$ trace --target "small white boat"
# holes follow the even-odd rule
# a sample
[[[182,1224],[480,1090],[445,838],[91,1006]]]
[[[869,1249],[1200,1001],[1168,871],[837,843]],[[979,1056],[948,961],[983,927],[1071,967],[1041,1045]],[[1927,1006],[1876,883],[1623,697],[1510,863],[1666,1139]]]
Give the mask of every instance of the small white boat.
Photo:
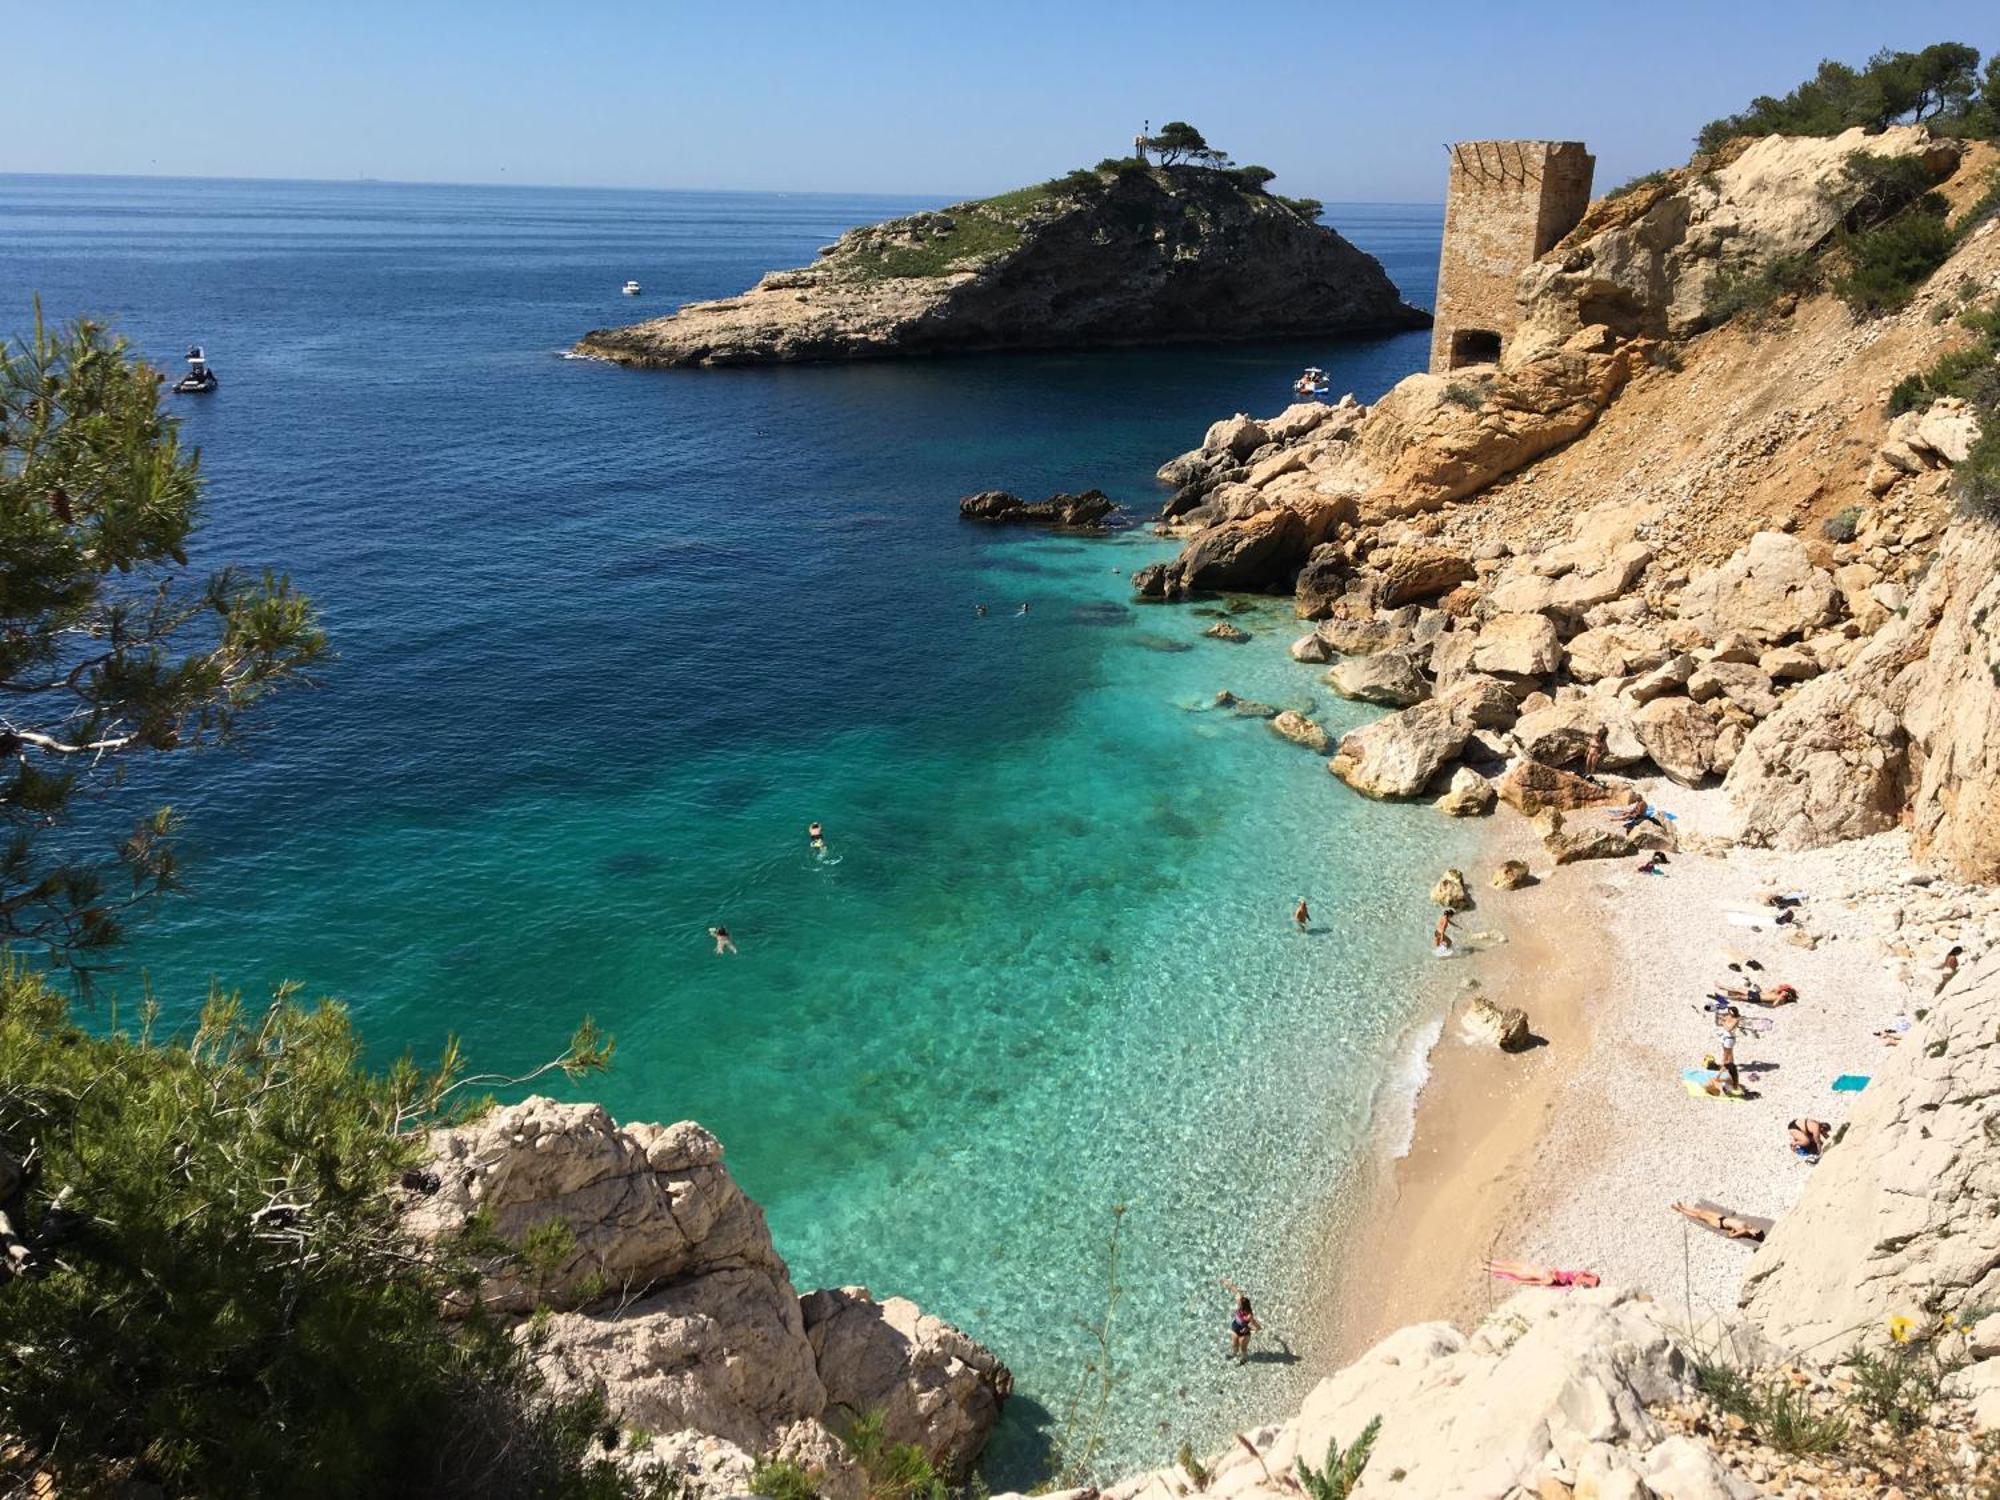
[[[1295,393],[1303,395],[1317,395],[1326,393],[1330,388],[1328,378],[1324,370],[1317,367],[1308,367],[1296,381],[1293,388]]]
[[[219,381],[214,371],[207,365],[202,347],[197,344],[189,347],[186,359],[189,368],[187,374],[173,386],[173,392],[183,394],[204,394],[214,392],[218,387]]]
[[[629,279],[623,284],[622,294],[628,296],[637,296],[641,294],[641,285],[637,280]]]

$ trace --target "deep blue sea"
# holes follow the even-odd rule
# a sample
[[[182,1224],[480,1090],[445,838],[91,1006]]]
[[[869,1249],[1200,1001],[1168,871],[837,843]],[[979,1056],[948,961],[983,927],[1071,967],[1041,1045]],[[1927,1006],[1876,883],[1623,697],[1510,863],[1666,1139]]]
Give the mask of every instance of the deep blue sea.
[[[176,766],[158,790],[186,815],[189,892],[141,926],[112,991],[129,1001],[148,980],[172,1018],[186,1019],[214,979],[257,996],[286,978],[351,1004],[379,1058],[459,1033],[478,1068],[519,1071],[555,1053],[585,1013],[617,1036],[615,1070],[575,1088],[627,1118],[697,1118],[717,1132],[803,1287],[851,1282],[912,1296],[994,1346],[1021,1387],[991,1471],[1014,1481],[1070,1405],[1106,1304],[1105,1235],[1125,1205],[1106,1468],[1213,1444],[1221,1422],[1280,1410],[1312,1363],[1324,1215],[1364,1149],[1377,1099],[1405,1090],[1427,925],[1421,899],[1455,835],[1441,821],[1363,802],[1260,722],[1202,710],[1218,690],[1315,709],[1336,732],[1364,718],[1287,657],[1289,601],[1237,601],[1249,645],[1203,639],[1211,618],[1185,607],[1133,607],[1125,574],[1174,550],[1139,528],[1100,541],[973,528],[955,519],[964,492],[1102,487],[1143,515],[1159,502],[1151,470],[1231,411],[1275,412],[1309,362],[1367,401],[1424,361],[1427,333],[1363,341],[650,374],[559,357],[582,331],[736,291],[859,223],[938,204],[918,199],[0,176],[0,333],[88,312],[164,366],[200,340],[223,379],[216,396],[175,400],[209,483],[197,560],[283,570],[319,601],[337,654],[319,689],[273,704],[250,748]],[[1326,215],[1427,306],[1442,222],[1438,208],[1333,204]],[[1245,1283],[1301,1363],[1223,1364],[1224,1276]],[[717,958],[704,931],[721,922],[741,952]],[[1304,936],[1288,920],[1303,894],[1317,918]]]

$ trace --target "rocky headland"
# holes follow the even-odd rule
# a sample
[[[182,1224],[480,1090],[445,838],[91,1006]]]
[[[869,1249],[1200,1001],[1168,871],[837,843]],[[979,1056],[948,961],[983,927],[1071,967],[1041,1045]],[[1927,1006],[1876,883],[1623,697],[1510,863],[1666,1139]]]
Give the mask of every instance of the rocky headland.
[[[1428,315],[1405,304],[1377,261],[1317,221],[1318,206],[1269,194],[1259,179],[1228,168],[1129,162],[997,196],[851,230],[825,247],[810,267],[772,272],[738,297],[690,304],[665,318],[585,334],[576,351],[638,366],[712,366],[868,359],[955,352],[1070,349],[1375,332],[1428,326]]]

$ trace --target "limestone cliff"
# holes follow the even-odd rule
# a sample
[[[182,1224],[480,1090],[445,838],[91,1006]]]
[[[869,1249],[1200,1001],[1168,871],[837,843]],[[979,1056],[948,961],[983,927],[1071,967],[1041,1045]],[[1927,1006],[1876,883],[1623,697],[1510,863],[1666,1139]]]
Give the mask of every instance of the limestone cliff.
[[[1007,1367],[975,1341],[900,1297],[878,1302],[858,1286],[797,1295],[759,1209],[729,1176],[716,1138],[696,1124],[617,1126],[600,1107],[534,1097],[432,1135],[433,1170],[414,1179],[407,1223],[420,1239],[437,1240],[473,1228],[513,1247],[540,1233],[552,1251],[535,1258],[493,1254],[477,1296],[488,1309],[524,1317],[518,1326],[551,1390],[562,1396],[600,1391],[623,1434],[619,1460],[637,1470],[670,1468],[698,1492],[741,1493],[757,1460],[782,1456],[818,1474],[828,1500],[855,1500],[861,1481],[838,1436],[858,1416],[880,1411],[888,1440],[916,1444],[944,1472],[961,1473],[981,1450],[1012,1387]]]
[[[1212,342],[1427,327],[1429,316],[1403,303],[1378,262],[1295,206],[1226,169],[1128,167],[1123,170],[1075,174],[1047,185],[852,230],[824,249],[811,267],[770,273],[740,297],[688,305],[666,318],[585,334],[577,351],[638,366],[706,366],[862,359],[933,353]]]

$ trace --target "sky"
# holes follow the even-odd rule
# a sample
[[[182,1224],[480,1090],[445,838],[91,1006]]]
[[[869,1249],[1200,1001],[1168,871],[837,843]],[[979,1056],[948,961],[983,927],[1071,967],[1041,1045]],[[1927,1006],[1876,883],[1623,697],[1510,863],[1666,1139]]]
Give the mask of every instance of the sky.
[[[1598,190],[1686,158],[1696,128],[1761,93],[1784,93],[1828,55],[1858,62],[1882,46],[1913,49],[1940,39],[2000,48],[2000,4],[1929,0],[1920,5],[1813,0],[1420,3],[1271,0],[1064,0],[823,0],[819,3],[641,0],[197,0],[0,0],[7,80],[0,92],[0,171],[349,179],[977,196],[1126,153],[1142,122],[1187,119],[1238,160],[1275,168],[1276,190],[1334,201],[1439,202],[1449,140],[1498,137],[1584,139],[1596,154]]]

